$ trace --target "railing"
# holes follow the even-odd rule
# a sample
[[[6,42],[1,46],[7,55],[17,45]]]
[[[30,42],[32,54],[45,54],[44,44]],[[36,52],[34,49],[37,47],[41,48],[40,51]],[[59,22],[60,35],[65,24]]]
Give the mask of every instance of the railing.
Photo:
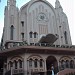
[[[24,69],[14,69],[11,71],[6,72],[6,74],[4,75],[10,75],[12,71],[12,75],[16,75],[18,74],[21,75],[19,74],[24,75],[52,75],[52,71],[51,70],[45,71],[37,71],[39,70],[35,71],[24,71]],[[54,67],[54,73],[55,75],[60,72],[65,71],[67,70],[65,69],[74,70],[75,70],[75,65],[71,66],[67,67],[69,66],[63,65],[65,67],[60,66]]]
[[[14,69],[13,71],[12,69],[12,74],[17,74],[24,73],[24,70],[22,69]]]
[[[3,75],[11,75],[11,70],[10,70],[8,71]]]
[[[24,74],[24,70],[22,69],[15,69],[7,71],[4,75],[23,75]]]
[[[8,43],[6,44],[8,45],[2,46],[0,48],[1,51],[7,49],[14,47],[23,46],[27,46],[29,45],[25,42],[12,42]]]
[[[48,47],[61,48],[75,48],[75,45],[58,45],[47,43],[32,43],[28,44],[25,42],[10,42],[12,43],[8,43],[8,45],[0,47],[0,49],[1,51],[7,49],[14,47],[25,46],[39,46]]]

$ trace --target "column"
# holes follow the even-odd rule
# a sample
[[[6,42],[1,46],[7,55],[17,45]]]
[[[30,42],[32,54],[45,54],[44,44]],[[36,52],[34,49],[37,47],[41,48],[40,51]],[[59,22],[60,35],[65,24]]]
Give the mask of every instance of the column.
[[[38,60],[37,63],[38,71],[40,71],[40,67],[39,62],[41,60]]]
[[[34,60],[32,60],[32,68],[34,71]]]
[[[15,69],[15,63],[13,61],[13,69]]]
[[[27,60],[27,71],[29,71],[29,60]]]
[[[47,70],[46,67],[46,58],[44,61],[44,73],[45,71],[44,75],[46,75]]]
[[[1,68],[3,71],[3,75],[5,75],[6,71],[5,65],[3,65],[3,68]]]
[[[18,60],[17,63],[17,69],[21,68],[20,67],[19,68],[20,64]]]
[[[58,68],[59,71],[61,66],[60,64],[60,61],[56,61],[58,62],[58,66],[57,64]]]
[[[27,68],[28,66],[26,56],[24,59],[24,66],[23,64],[24,68],[24,75],[28,75],[27,74],[28,69]]]

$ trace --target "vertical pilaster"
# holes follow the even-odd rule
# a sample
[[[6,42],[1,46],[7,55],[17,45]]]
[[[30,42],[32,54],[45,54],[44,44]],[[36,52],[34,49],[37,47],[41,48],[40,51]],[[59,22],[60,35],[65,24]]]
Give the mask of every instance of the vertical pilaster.
[[[27,70],[28,65],[26,57],[24,55],[24,75],[27,75],[28,68]]]
[[[45,74],[43,75],[46,75],[47,70],[46,67],[46,58],[44,61],[44,70]]]

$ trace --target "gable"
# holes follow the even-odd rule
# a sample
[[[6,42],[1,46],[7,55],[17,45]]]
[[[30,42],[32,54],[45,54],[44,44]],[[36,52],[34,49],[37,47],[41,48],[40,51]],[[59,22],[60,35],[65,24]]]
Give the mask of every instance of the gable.
[[[46,13],[47,12],[51,14],[53,17],[55,14],[55,10],[53,6],[51,4],[44,0],[38,0],[34,1],[34,0],[30,2],[28,6],[28,13],[34,12],[33,11],[37,13],[44,12]]]

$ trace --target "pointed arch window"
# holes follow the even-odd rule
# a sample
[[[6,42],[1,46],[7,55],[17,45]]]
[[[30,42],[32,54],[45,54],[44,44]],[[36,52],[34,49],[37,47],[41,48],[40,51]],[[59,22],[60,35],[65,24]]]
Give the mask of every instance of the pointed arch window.
[[[14,65],[16,70],[18,65],[18,64],[16,60],[14,60]]]
[[[19,59],[19,68],[22,68],[22,60]]]
[[[22,39],[23,42],[24,40],[24,33],[21,33]]]
[[[34,38],[37,38],[37,34],[38,36],[37,32],[34,32]]]
[[[64,33],[65,43],[68,44],[67,34],[66,30]]]
[[[66,60],[66,68],[69,68],[69,62],[70,61]]]
[[[13,62],[9,61],[10,67],[10,68],[13,67]]]
[[[29,67],[32,67],[32,59],[30,57],[29,62]]]
[[[24,21],[21,21],[22,27],[24,27]]]
[[[13,40],[14,32],[14,28],[13,24],[10,28],[10,40]]]
[[[74,66],[74,61],[72,59],[70,62],[70,68],[73,68]]]
[[[40,67],[43,67],[43,61],[44,60],[40,59]]]
[[[38,65],[38,59],[35,59],[34,62],[34,67],[36,68]]]
[[[61,62],[61,68],[64,69],[65,67],[65,61],[63,59]]]

